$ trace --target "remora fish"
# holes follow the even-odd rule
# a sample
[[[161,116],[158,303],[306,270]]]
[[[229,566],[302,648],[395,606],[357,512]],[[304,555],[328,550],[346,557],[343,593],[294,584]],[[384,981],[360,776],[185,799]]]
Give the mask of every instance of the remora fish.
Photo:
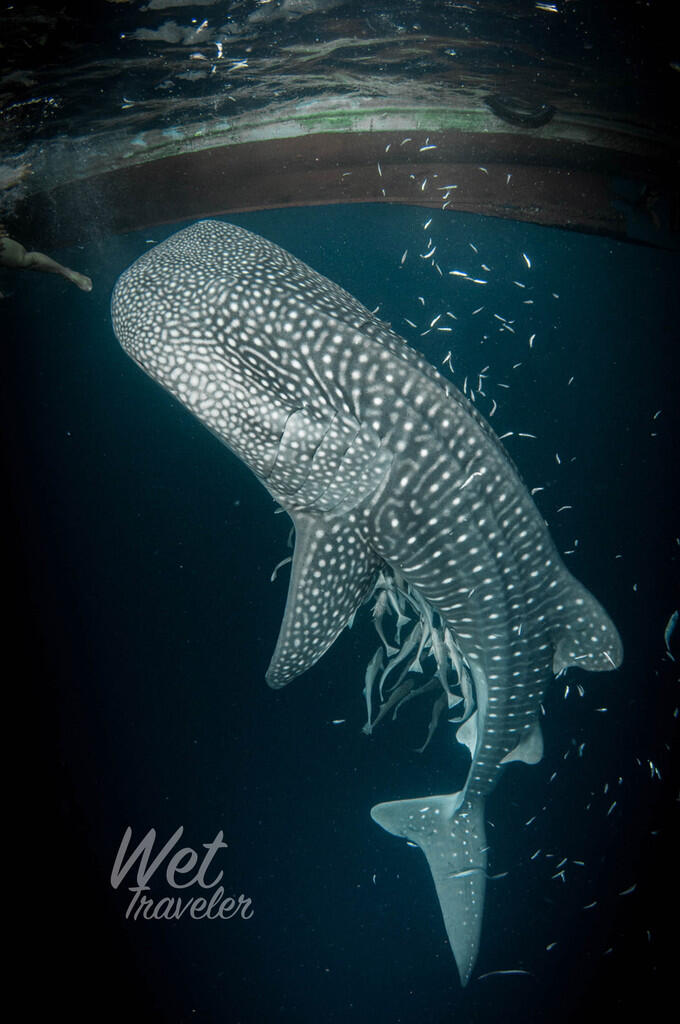
[[[405,659],[391,699],[408,697],[408,671],[420,672],[427,657],[436,661],[436,673],[421,689],[442,686],[449,709],[463,703],[458,739],[470,748],[471,762],[464,788],[452,794],[381,803],[370,813],[386,830],[417,843],[428,860],[462,984],[469,980],[478,952],[486,877],[485,800],[508,761],[538,762],[543,750],[537,717],[543,692],[552,675],[571,665],[598,672],[619,666],[623,647],[614,625],[592,595],[568,573],[528,492],[492,430],[467,399],[353,297],[279,247],[243,229],[218,221],[202,221],[183,229],[141,256],[118,280],[112,298],[113,327],[122,346],[141,367],[187,407],[249,467],[295,522],[296,542],[284,620],[266,679],[279,688],[317,662],[374,589],[387,590],[394,611],[415,613],[416,623],[405,642],[418,653]],[[381,691],[392,661],[381,676]]]

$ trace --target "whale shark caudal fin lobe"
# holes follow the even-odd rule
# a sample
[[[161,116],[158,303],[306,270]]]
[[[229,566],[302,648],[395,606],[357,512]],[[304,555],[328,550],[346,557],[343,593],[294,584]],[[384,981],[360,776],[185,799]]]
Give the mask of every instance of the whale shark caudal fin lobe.
[[[462,794],[395,801],[378,804],[371,809],[372,819],[387,831],[417,844],[426,856],[435,885],[449,941],[463,986],[468,982],[476,961],[480,939],[486,883],[487,858],[483,799],[477,798],[461,803]]]

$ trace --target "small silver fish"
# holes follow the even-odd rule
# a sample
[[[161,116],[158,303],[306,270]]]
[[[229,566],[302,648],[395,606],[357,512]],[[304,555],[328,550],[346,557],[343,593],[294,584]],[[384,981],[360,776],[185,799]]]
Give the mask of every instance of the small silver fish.
[[[671,660],[675,661],[675,658],[671,652],[670,647],[670,639],[674,630],[675,630],[678,620],[679,614],[678,610],[675,610],[670,617],[665,628],[664,635],[664,639],[667,653]]]

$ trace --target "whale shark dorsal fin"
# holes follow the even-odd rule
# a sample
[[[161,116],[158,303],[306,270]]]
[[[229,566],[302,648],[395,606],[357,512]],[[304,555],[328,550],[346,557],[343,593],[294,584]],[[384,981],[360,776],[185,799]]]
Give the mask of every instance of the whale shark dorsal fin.
[[[623,654],[622,642],[612,620],[592,594],[580,583],[564,570],[555,598],[555,606],[551,613],[551,634],[554,652],[553,661],[553,673],[559,676],[566,668],[573,666],[590,671],[609,671],[621,665]]]
[[[293,517],[296,535],[295,548],[284,616],[275,650],[266,675],[267,682],[275,689],[282,686],[311,667],[326,651],[348,623],[373,586],[381,561],[347,520],[337,519],[327,522],[304,513],[295,513]]]
[[[535,721],[517,746],[501,759],[500,764],[504,764],[516,761],[521,761],[527,764],[532,765],[539,763],[543,756],[544,749],[542,733],[538,721]]]

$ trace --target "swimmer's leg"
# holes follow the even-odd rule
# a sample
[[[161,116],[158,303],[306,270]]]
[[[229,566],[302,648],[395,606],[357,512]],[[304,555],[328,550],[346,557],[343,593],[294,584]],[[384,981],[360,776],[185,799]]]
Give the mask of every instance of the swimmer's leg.
[[[38,270],[60,274],[73,283],[82,290],[88,292],[92,290],[92,282],[90,278],[58,263],[50,257],[40,252],[26,252],[22,266],[27,269]]]

